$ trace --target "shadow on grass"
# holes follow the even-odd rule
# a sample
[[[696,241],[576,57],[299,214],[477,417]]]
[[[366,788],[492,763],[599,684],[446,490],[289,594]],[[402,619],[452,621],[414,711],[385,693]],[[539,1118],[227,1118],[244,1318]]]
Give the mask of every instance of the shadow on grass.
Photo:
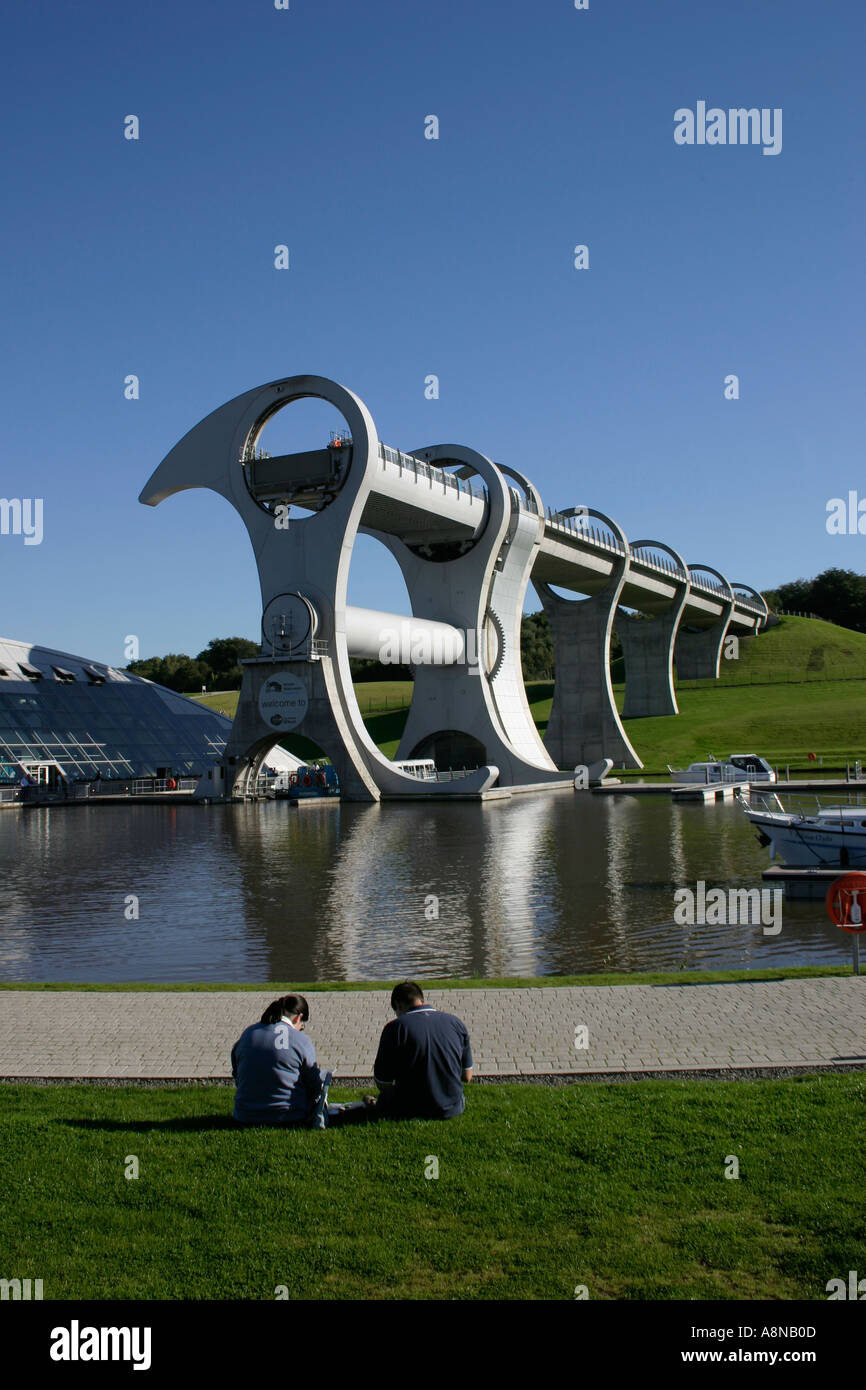
[[[237,1124],[229,1113],[206,1116],[168,1118],[160,1120],[119,1120],[84,1118],[72,1119],[60,1119],[56,1122],[73,1129],[144,1133],[153,1131],[176,1132],[224,1131],[229,1130],[240,1133],[250,1129],[298,1129],[304,1126],[272,1125],[250,1126]]]
[[[377,744],[397,741],[401,738],[408,716],[408,705],[398,711],[382,713],[366,717],[364,721],[369,734]]]

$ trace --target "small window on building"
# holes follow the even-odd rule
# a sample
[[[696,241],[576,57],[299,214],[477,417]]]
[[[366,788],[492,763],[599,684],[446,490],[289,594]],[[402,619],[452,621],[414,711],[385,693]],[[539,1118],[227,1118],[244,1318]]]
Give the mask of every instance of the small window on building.
[[[41,680],[45,673],[39,668],[24,662],[19,662],[19,668],[26,677],[31,680]]]

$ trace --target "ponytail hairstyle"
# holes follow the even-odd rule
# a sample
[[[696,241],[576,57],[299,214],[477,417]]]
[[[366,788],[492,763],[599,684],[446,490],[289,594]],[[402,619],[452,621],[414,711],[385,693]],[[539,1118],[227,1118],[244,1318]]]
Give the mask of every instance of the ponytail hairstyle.
[[[288,994],[273,1001],[265,1010],[261,1018],[261,1023],[273,1025],[279,1023],[284,1015],[292,1017],[300,1013],[303,1023],[309,1020],[309,1006],[305,997],[297,994]]]

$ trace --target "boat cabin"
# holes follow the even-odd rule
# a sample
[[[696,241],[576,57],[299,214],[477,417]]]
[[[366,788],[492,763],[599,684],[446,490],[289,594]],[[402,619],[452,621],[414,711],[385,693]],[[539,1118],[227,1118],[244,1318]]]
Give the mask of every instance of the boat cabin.
[[[437,772],[434,760],[413,760],[409,761],[393,762],[394,768],[403,773],[423,781],[438,781]]]

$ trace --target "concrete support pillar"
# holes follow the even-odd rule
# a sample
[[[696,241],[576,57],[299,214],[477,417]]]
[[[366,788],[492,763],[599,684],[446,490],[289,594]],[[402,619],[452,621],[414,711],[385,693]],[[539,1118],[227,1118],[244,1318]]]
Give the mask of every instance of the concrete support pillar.
[[[650,616],[642,618],[631,616],[620,610],[616,620],[616,627],[623,649],[626,685],[623,718],[635,718],[677,715],[678,711],[673,678],[674,647],[681,616],[689,593],[689,577],[685,562],[672,548],[660,542],[645,540],[631,544],[631,553],[634,558],[641,550],[660,549],[672,556],[677,566],[677,573],[669,576],[674,592],[673,598],[663,607]]]
[[[690,575],[699,570],[704,570],[716,576],[724,586],[726,592],[720,596],[721,612],[717,618],[704,628],[681,629],[676,642],[676,663],[678,680],[718,679],[723,646],[733,612],[735,600],[731,586],[725,577],[711,567],[703,565],[688,566]]]
[[[222,759],[227,795],[242,799],[254,782],[268,752],[274,746],[275,734],[297,730],[316,743],[335,766],[344,800],[374,802],[380,798],[376,783],[365,764],[365,749],[355,738],[351,723],[342,716],[340,700],[337,694],[331,657],[313,661],[286,661],[255,658],[243,662],[243,680],[235,718]]]
[[[462,445],[441,445],[414,449],[414,456],[437,467],[457,463],[479,476],[487,488],[488,514],[482,533],[465,553],[444,559],[426,556],[394,535],[370,531],[390,549],[402,569],[415,619],[437,618],[466,634],[467,660],[458,663],[415,666],[412,704],[397,754],[399,761],[421,755],[440,738],[483,751],[483,760],[499,770],[499,786],[524,787],[562,785],[563,777],[538,735],[527,704],[520,660],[520,620],[532,565],[543,535],[543,512],[539,496],[518,474],[498,468],[490,459]],[[504,480],[506,471],[524,486],[527,501],[522,505]]]
[[[559,598],[546,583],[534,582],[549,621],[553,640],[556,672],[553,702],[544,744],[559,768],[591,765],[606,758],[625,768],[639,768],[643,765],[625,733],[615,703],[610,676],[610,643],[614,617],[629,567],[629,547],[625,535],[613,520],[591,508],[585,513],[602,521],[617,539],[621,549],[611,552],[611,574],[605,586],[584,601]]]

